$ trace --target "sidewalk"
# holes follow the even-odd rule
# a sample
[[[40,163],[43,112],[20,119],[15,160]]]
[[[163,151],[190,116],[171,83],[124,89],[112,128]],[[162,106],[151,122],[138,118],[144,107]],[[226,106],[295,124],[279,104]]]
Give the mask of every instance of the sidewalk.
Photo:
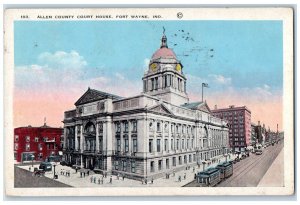
[[[263,177],[260,181],[258,185],[258,187],[283,187],[284,185],[284,149],[282,149],[267,171]]]
[[[66,166],[57,165],[55,169],[58,175],[58,179],[55,180],[74,187],[180,187],[194,180],[194,175],[198,172],[203,170],[203,165],[200,165],[200,169],[198,166],[195,166],[195,173],[192,166],[189,170],[183,170],[175,173],[175,177],[171,174],[169,179],[164,178],[156,179],[154,181],[152,185],[149,178],[148,183],[144,184],[140,181],[124,178],[124,182],[121,177],[118,181],[117,176],[114,175],[108,175],[107,178],[104,178],[103,184],[98,184],[98,179],[103,177],[101,174],[95,174],[87,176],[87,174],[85,178],[80,178],[80,172],[76,173],[74,169]],[[70,171],[70,177],[65,176],[60,174],[61,169],[66,171]],[[45,177],[53,179],[54,174],[52,170],[52,172],[46,172]],[[91,183],[91,177],[96,177],[96,183]],[[30,166],[18,166],[21,168],[28,170]],[[181,182],[177,181],[179,176],[181,176]],[[219,162],[224,162],[225,160],[223,157]],[[209,166],[209,167],[218,165],[215,163]],[[112,176],[112,183],[109,183],[111,176]],[[184,174],[186,174],[186,179],[184,179]],[[38,165],[34,165],[34,167],[38,167]],[[208,167],[205,165],[205,169]],[[30,169],[33,171],[33,168]]]

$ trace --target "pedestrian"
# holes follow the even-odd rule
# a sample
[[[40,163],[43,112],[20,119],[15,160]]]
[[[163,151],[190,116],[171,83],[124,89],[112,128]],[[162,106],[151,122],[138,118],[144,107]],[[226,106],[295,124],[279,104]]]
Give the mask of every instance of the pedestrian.
[[[75,170],[77,174],[77,172],[78,170],[76,166]]]
[[[178,181],[181,182],[181,176],[178,176]]]
[[[124,173],[122,176],[123,182],[125,178],[125,177]]]
[[[195,167],[193,167],[193,172],[195,172]]]
[[[93,176],[91,176],[90,178],[91,184],[93,181]]]
[[[144,183],[144,179],[142,177],[141,181],[143,185]]]
[[[83,174],[85,179],[85,177],[86,173],[84,172]]]
[[[151,183],[152,185],[154,181],[153,177],[152,176]]]
[[[119,172],[117,175],[117,180],[119,180]]]
[[[101,179],[101,184],[103,184],[104,180],[104,179],[103,175]]]
[[[186,178],[186,173],[184,173],[184,181]]]
[[[195,172],[194,177],[195,180],[197,176]]]
[[[82,172],[80,172],[80,176],[82,179]]]
[[[89,177],[89,171],[88,169],[87,174]]]
[[[99,185],[101,180],[101,179],[99,177],[98,182]]]
[[[96,177],[94,177],[94,182],[96,185]]]
[[[145,178],[145,184],[147,184],[147,178]]]
[[[108,183],[112,184],[112,176],[110,176],[110,182]]]

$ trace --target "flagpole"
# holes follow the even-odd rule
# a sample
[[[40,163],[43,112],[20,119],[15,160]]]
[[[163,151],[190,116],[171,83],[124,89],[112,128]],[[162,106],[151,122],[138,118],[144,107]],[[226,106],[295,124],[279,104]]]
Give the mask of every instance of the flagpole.
[[[202,103],[203,101],[203,82],[202,84]]]

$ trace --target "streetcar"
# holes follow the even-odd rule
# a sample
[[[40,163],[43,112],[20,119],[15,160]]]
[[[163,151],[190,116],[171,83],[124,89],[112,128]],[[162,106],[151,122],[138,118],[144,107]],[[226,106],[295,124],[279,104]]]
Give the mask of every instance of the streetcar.
[[[257,155],[261,155],[262,153],[262,145],[256,145],[255,150],[255,154]]]
[[[197,181],[201,188],[202,187],[213,187],[217,185],[217,184],[221,182],[221,173],[220,169],[214,168],[208,168],[210,169],[200,172],[198,172],[197,177]]]
[[[229,177],[233,174],[233,167],[232,163],[228,162],[226,162],[222,164],[219,164],[216,168],[220,170],[220,176],[221,180],[223,180]]]

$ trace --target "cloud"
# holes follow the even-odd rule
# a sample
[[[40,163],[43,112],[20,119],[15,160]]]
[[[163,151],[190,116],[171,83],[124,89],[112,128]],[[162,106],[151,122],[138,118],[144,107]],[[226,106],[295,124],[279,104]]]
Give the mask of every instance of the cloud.
[[[220,75],[210,74],[209,76],[212,80],[213,82],[218,84],[225,85],[229,85],[231,84],[231,80],[232,80],[229,76],[228,78],[223,76],[224,75]]]

